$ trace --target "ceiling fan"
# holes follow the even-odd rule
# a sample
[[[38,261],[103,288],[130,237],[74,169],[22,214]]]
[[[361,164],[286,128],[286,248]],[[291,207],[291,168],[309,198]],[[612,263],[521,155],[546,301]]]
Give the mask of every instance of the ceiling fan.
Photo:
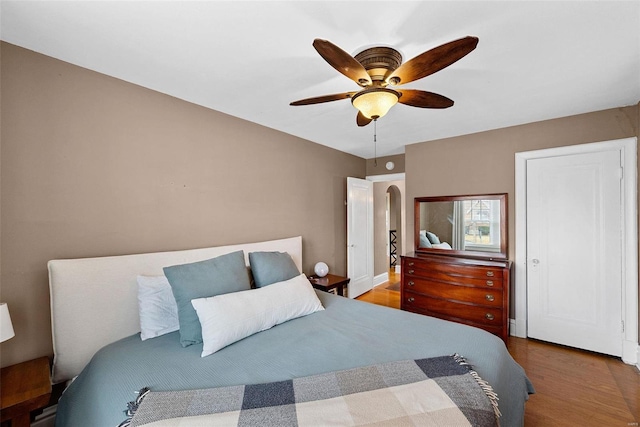
[[[425,77],[443,69],[459,60],[475,49],[479,41],[478,37],[468,36],[436,47],[425,52],[402,64],[402,55],[395,49],[388,47],[375,47],[364,50],[354,57],[327,40],[315,39],[313,45],[320,55],[335,69],[361,86],[362,90],[309,98],[291,102],[291,106],[309,105],[351,98],[352,103],[358,110],[356,121],[358,126],[364,126],[386,114],[392,106],[398,103],[421,108],[448,108],[455,104],[452,100],[436,93],[413,89],[392,89],[387,86],[399,86]]]

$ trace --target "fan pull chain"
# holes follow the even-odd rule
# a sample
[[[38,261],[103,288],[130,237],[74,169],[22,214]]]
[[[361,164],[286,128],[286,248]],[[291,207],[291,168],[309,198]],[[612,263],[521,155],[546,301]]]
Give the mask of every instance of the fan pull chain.
[[[373,137],[374,143],[374,167],[377,167],[377,119],[374,119],[374,139]]]

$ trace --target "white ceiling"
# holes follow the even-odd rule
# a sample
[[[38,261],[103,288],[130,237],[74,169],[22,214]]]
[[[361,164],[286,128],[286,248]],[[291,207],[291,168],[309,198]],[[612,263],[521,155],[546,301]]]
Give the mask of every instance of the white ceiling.
[[[443,43],[469,35],[480,37],[477,49],[445,70],[402,87],[433,91],[453,99],[456,105],[443,111],[397,105],[377,123],[377,156],[404,153],[404,145],[637,103],[640,99],[640,1],[571,1],[567,2],[511,1],[424,1],[420,2],[324,1],[202,1],[190,2],[168,1],[64,1],[1,1],[1,40],[29,49],[364,158],[374,158],[372,125],[360,128],[355,125],[356,111],[348,100],[308,106],[291,107],[289,102],[303,98],[360,89],[357,85],[327,64],[312,47],[313,38],[325,38],[352,54],[372,45],[388,45],[400,50],[406,60]]]

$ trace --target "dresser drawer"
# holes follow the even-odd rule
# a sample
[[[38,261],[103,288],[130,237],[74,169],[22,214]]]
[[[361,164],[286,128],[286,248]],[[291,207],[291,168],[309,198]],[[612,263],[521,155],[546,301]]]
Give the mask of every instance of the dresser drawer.
[[[475,287],[445,283],[413,277],[407,277],[404,290],[425,295],[444,299],[460,301],[487,306],[502,307],[503,299],[503,295],[501,289],[495,289],[484,287]]]
[[[441,276],[456,278],[473,279],[501,281],[503,276],[502,269],[497,267],[472,266],[466,265],[442,263],[438,263],[414,259],[408,259],[405,266],[407,275],[430,276],[428,277]]]
[[[409,269],[406,274],[407,281],[412,280],[420,279],[436,281],[454,284],[463,285],[491,289],[501,290],[503,287],[503,283],[501,278],[497,279],[495,277],[487,278],[472,278],[448,274],[436,271],[414,270]]]
[[[478,306],[466,303],[462,303],[435,298],[407,291],[403,294],[402,309],[406,310],[439,314],[441,316],[462,319],[478,324],[498,326],[502,325],[503,321],[503,312],[502,308],[498,308]]]

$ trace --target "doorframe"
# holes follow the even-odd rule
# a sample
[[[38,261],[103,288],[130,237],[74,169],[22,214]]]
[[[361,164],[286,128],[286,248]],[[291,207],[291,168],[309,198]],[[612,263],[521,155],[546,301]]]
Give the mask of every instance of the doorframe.
[[[553,148],[515,153],[515,212],[516,223],[515,260],[515,321],[511,329],[511,334],[523,338],[527,338],[527,280],[526,259],[527,255],[526,188],[527,161],[533,159],[614,150],[620,150],[622,154],[623,179],[622,183],[623,223],[624,230],[622,246],[624,257],[623,264],[622,315],[624,326],[622,352],[622,360],[629,364],[636,364],[640,369],[640,348],[638,344],[638,235],[637,166],[637,137]]]

